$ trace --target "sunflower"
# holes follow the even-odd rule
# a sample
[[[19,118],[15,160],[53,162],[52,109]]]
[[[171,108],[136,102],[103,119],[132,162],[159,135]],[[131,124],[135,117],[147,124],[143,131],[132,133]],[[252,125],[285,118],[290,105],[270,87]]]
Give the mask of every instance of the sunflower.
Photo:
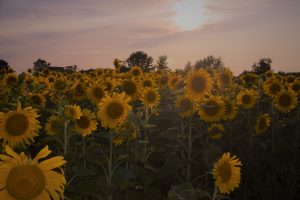
[[[193,99],[197,100],[201,99],[205,95],[209,93],[212,88],[212,81],[211,77],[206,71],[201,69],[202,70],[193,71],[189,73],[186,82],[185,89],[188,96]]]
[[[157,107],[160,101],[160,96],[157,90],[158,89],[152,88],[147,88],[143,91],[141,99],[144,105],[151,108]]]
[[[219,189],[220,192],[224,194],[228,194],[234,190],[234,189],[239,187],[240,182],[241,178],[241,171],[240,167],[242,164],[236,156],[231,157],[229,152],[223,154],[221,158],[214,164],[214,167],[212,173],[216,180],[215,179],[215,184]]]
[[[202,119],[207,122],[217,121],[221,120],[224,114],[225,110],[225,106],[224,102],[220,96],[211,96],[208,98],[203,100],[201,104],[199,109],[198,114],[200,117]]]
[[[58,156],[47,159],[44,159],[52,152],[48,148],[48,146],[44,147],[35,157],[34,159],[31,159],[24,154],[25,153],[18,154],[12,150],[9,146],[5,147],[6,154],[0,154],[0,198],[4,200],[33,200],[57,200],[64,199],[64,191],[66,183],[63,171],[60,167],[66,163],[66,162],[62,156]],[[55,171],[53,170],[59,168],[61,172]],[[44,160],[39,162],[42,158]]]
[[[300,94],[300,80],[297,80],[292,83],[288,85],[289,89],[293,91],[298,95]]]
[[[136,100],[138,98],[139,90],[138,84],[133,80],[129,79],[126,79],[122,81],[121,86],[123,90],[123,92],[124,92],[134,100]]]
[[[82,135],[82,136],[86,136],[91,134],[91,133],[97,129],[97,126],[96,115],[89,110],[87,109],[83,109],[82,112],[82,116],[78,119],[76,120],[75,125],[75,131]]]
[[[279,93],[274,97],[275,105],[276,109],[282,112],[286,113],[295,108],[298,102],[297,101],[297,97],[295,93],[293,91],[289,90],[285,90]]]
[[[46,107],[45,106],[46,100],[44,96],[39,94],[31,93],[29,97],[29,99],[33,107],[42,108]]]
[[[52,116],[47,119],[47,123],[45,125],[45,129],[47,134],[50,135],[59,135],[63,134],[63,130],[64,128],[62,122],[62,121],[58,116],[54,115]]]
[[[121,145],[124,141],[125,139],[121,136],[115,136],[113,142],[115,145],[116,146]]]
[[[99,84],[95,84],[90,87],[89,86],[88,92],[88,96],[91,101],[96,104],[98,104],[102,99],[103,98],[106,96],[106,92],[104,88]]]
[[[270,78],[266,80],[263,85],[263,89],[266,94],[271,97],[273,97],[283,89],[282,87],[282,83],[277,79],[273,78]]]
[[[172,75],[169,80],[168,83],[169,88],[173,90],[174,90],[178,89],[176,88],[177,84],[181,79],[181,77],[177,75]]]
[[[8,74],[6,75],[5,75],[3,80],[5,85],[9,87],[15,86],[18,82],[18,76],[14,74]]]
[[[34,137],[38,136],[38,131],[41,127],[38,120],[37,119],[39,116],[36,109],[32,109],[32,107],[27,107],[23,109],[22,110],[21,106],[19,102],[16,111],[7,112],[7,113],[0,112],[0,138],[3,139],[3,144],[7,144],[13,148],[19,145],[24,146],[29,144],[34,141]]]
[[[158,82],[160,87],[162,88],[166,86],[167,86],[169,79],[169,78],[168,74],[163,74],[159,77]]]
[[[247,72],[247,73],[242,74],[240,78],[241,78],[243,84],[250,86],[255,85],[257,84],[259,79],[258,75],[255,74],[251,72]]]
[[[123,94],[114,94],[111,96],[106,96],[98,105],[99,110],[97,114],[101,122],[101,125],[106,128],[114,128],[124,123],[124,122],[127,118],[129,110],[131,110],[131,106],[128,104],[130,100],[131,99],[127,97],[125,93],[121,93]]]
[[[56,91],[65,91],[63,90],[67,89],[68,84],[66,79],[64,78],[60,78],[56,79],[56,80],[52,82],[52,88]]]
[[[87,95],[85,81],[80,81],[82,82],[76,81],[78,82],[75,82],[71,88],[72,97],[77,100],[83,100]]]
[[[249,89],[242,89],[238,94],[236,98],[237,100],[237,105],[241,106],[245,109],[249,109],[253,107],[256,104],[257,100],[257,92],[255,90]]]
[[[270,125],[271,119],[269,114],[260,114],[257,119],[256,125],[255,129],[257,134],[260,134],[267,131],[267,130]]]
[[[220,89],[221,88],[226,88],[231,87],[233,80],[232,82],[233,76],[233,75],[232,71],[228,68],[223,68],[225,69],[222,69],[218,72],[216,76],[217,76],[217,83]]]
[[[82,117],[82,112],[80,106],[74,105],[67,105],[64,107],[64,111],[63,112],[65,117],[72,120],[72,119],[75,120],[80,119],[81,115]]]
[[[289,84],[293,83],[296,79],[295,76],[291,75],[290,76],[286,76],[285,78],[285,82],[288,84]]]
[[[175,107],[178,109],[179,109],[179,115],[183,117],[188,117],[192,115],[194,111],[194,104],[192,100],[184,95],[180,96],[176,99]]]
[[[135,66],[131,68],[129,72],[132,76],[137,78],[143,76],[143,72],[141,68],[142,67],[136,66]]]
[[[273,74],[273,71],[269,70],[264,73],[267,78],[268,76],[268,78],[273,76],[274,72]]]
[[[153,79],[149,77],[144,78],[142,79],[141,84],[142,88],[156,87],[154,86],[156,85]]]
[[[224,120],[233,120],[235,117],[237,113],[237,108],[235,104],[235,101],[228,99],[230,98],[225,98],[223,99],[225,106],[225,111],[223,117]]]
[[[113,91],[116,85],[116,80],[112,78],[106,78],[103,83],[105,87],[105,90],[109,92]]]
[[[208,129],[209,137],[212,139],[219,139],[223,137],[224,129],[223,125],[214,123],[215,124],[210,125]]]

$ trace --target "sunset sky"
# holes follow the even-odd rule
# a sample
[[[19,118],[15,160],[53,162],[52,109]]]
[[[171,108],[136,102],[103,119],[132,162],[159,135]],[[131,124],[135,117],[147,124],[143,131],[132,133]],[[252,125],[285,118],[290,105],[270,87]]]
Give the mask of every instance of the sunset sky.
[[[55,66],[78,65],[80,69],[95,67],[112,67],[112,59],[117,58],[124,60],[133,52],[140,50],[144,51],[156,60],[159,55],[167,55],[170,66],[174,69],[181,68],[189,61],[194,62],[209,55],[221,56],[226,65],[231,67],[236,75],[249,67],[261,57],[270,57],[273,61],[273,69],[285,71],[300,71],[300,0],[145,0],[8,0],[0,0],[0,59],[4,59],[19,72],[23,71],[32,66],[34,61],[38,58],[43,58]]]

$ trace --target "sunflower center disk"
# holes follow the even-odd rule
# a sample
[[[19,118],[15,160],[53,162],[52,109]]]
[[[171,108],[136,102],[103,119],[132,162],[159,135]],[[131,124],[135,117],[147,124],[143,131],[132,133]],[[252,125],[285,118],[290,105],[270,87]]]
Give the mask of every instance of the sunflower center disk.
[[[210,116],[214,116],[218,114],[220,109],[219,105],[217,104],[219,103],[213,102],[209,102],[205,105],[204,109],[205,113],[209,115]]]
[[[85,129],[89,127],[90,123],[90,121],[87,116],[81,116],[79,120],[77,120],[77,124],[80,128]]]
[[[148,101],[152,103],[153,102],[156,100],[156,94],[153,92],[149,92],[146,97],[147,100]]]
[[[104,96],[103,90],[100,88],[94,88],[94,93],[95,97],[96,97],[100,99]]]
[[[221,166],[220,166],[219,170],[219,174],[221,178],[223,183],[228,182],[230,179],[232,175],[231,166],[228,162],[223,162],[225,163]]]
[[[39,96],[35,95],[30,98],[33,103],[37,105],[40,105],[42,102],[41,98]]]
[[[197,92],[203,92],[205,90],[206,86],[206,80],[204,78],[197,76],[193,78],[191,82],[191,86],[194,91]]]
[[[37,166],[28,165],[26,166],[14,167],[10,172],[8,175],[7,180],[7,190],[10,195],[16,199],[21,200],[30,200],[36,197],[42,193],[44,189],[45,185],[45,177],[43,173]]]
[[[137,88],[136,87],[135,83],[134,83],[130,81],[126,82],[125,81],[123,85],[124,89],[124,92],[125,90],[126,94],[131,95],[135,94]]]
[[[243,104],[250,104],[251,102],[251,96],[249,95],[243,95],[242,100]]]
[[[270,90],[272,94],[277,94],[279,91],[280,93],[281,87],[277,84],[273,84],[270,86]]]
[[[279,104],[284,107],[287,107],[291,105],[292,101],[292,100],[290,96],[285,94],[286,95],[281,95],[279,99]]]
[[[192,106],[192,102],[188,99],[183,99],[180,103],[180,109],[184,112],[190,110]]]
[[[137,70],[133,70],[132,72],[134,76],[139,76],[140,75],[140,71],[136,69]]]
[[[116,119],[122,116],[122,115],[124,111],[124,109],[122,105],[118,103],[112,103],[108,105],[106,110],[107,112],[108,117],[110,117],[112,119]]]
[[[24,114],[18,113],[11,115],[7,120],[5,126],[7,131],[9,135],[16,136],[22,135],[28,129],[29,123],[28,119],[27,118]]]

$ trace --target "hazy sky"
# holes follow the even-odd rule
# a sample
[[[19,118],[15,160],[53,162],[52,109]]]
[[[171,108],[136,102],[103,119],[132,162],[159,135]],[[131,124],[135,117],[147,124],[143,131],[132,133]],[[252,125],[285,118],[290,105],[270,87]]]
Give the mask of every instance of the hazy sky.
[[[269,57],[273,59],[273,66],[274,70],[293,71],[300,71],[300,0],[0,0],[0,58],[4,59],[19,72],[31,67],[33,62],[38,58],[44,59],[56,66],[63,66],[77,64],[80,68],[101,67],[112,67],[113,58],[126,59],[132,52],[140,50],[144,51],[156,59],[159,55],[167,55],[171,68],[181,68],[189,61],[193,62],[208,55],[221,56],[226,65],[231,67],[236,74],[246,69],[250,69],[251,65],[261,57]]]

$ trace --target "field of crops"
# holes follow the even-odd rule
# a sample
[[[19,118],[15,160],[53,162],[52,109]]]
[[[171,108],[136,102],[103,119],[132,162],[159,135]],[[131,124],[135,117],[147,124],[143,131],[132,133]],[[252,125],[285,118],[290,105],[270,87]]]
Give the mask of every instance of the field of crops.
[[[29,70],[18,75],[10,68],[0,70],[0,137],[2,144],[0,148],[0,200],[60,200],[172,200],[261,199],[297,199],[300,195],[300,118],[299,96],[300,92],[300,77],[268,71],[260,75],[250,72],[235,77],[229,68],[165,71],[144,72],[137,66],[132,68],[127,72],[120,72],[114,69],[99,69],[83,72],[59,72],[46,69],[36,72]]]

